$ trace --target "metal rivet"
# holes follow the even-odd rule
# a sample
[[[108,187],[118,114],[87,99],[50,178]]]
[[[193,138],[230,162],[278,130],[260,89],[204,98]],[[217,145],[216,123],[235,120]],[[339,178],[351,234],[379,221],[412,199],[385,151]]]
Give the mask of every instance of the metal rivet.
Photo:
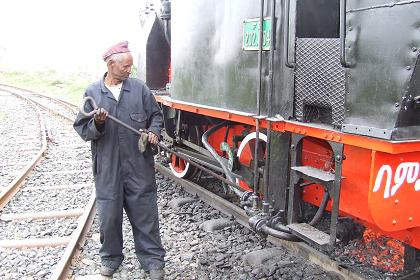
[[[397,199],[393,202],[396,204],[400,203],[399,202],[399,200]]]
[[[394,225],[398,222],[395,220],[393,220],[392,223]]]
[[[406,66],[406,68],[407,70],[411,70],[411,66]]]
[[[409,217],[409,219],[408,219],[410,222],[413,221],[413,217]]]
[[[416,47],[412,47],[412,51],[415,52],[417,52],[417,48]]]
[[[352,31],[353,28],[351,26],[347,29],[350,31]]]
[[[399,103],[397,101],[394,105],[395,107],[399,107]]]

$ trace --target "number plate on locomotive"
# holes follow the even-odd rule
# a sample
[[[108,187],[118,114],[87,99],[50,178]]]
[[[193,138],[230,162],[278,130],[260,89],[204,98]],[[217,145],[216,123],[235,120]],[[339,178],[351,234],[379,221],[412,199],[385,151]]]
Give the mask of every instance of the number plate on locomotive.
[[[259,50],[259,18],[254,19],[248,19],[244,21],[243,26],[243,50]],[[267,18],[263,20],[263,50],[270,50],[271,19]]]

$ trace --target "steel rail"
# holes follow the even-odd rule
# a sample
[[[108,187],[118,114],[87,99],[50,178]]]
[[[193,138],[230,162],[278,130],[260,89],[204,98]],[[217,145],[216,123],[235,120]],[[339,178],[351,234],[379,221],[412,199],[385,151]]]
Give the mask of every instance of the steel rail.
[[[35,92],[30,90],[19,88],[19,87],[2,84],[0,82],[0,88],[4,87],[8,88],[8,90],[12,89],[17,90],[21,92],[25,92],[30,94],[31,95],[37,96],[45,98],[52,100],[57,103],[70,110],[77,115],[78,111],[78,106],[70,102],[63,99],[57,97],[53,97],[48,95]],[[27,96],[27,98],[28,98],[34,101],[34,103],[38,104],[39,105],[45,109],[49,110],[55,114],[57,114],[66,118],[70,120],[69,118],[63,115],[59,112],[57,112],[40,103],[35,101],[31,98]]]
[[[250,229],[248,222],[249,218],[244,210],[215,194],[192,182],[174,176],[171,171],[161,164],[156,162],[155,165],[155,169],[164,176],[178,183],[189,193],[200,198],[204,202],[210,205],[223,213],[236,219],[238,223],[249,229]],[[267,240],[276,245],[282,246],[286,248],[290,251],[298,255],[303,257],[329,271],[332,271],[344,277],[344,279],[355,280],[364,280],[365,278],[358,273],[352,272],[341,266],[336,262],[332,260],[326,255],[316,250],[305,243],[301,242],[292,242],[269,236]]]
[[[35,110],[38,116],[40,125],[41,133],[41,140],[42,144],[41,148],[34,157],[19,173],[15,178],[0,194],[0,210],[8,203],[19,190],[32,170],[38,165],[47,151],[47,145],[46,128],[44,120],[41,113],[39,109],[33,102],[22,95],[12,91],[6,90],[1,87],[0,86],[0,90],[3,91],[8,92],[24,100],[30,104]]]
[[[67,279],[67,273],[70,267],[72,260],[76,255],[78,253],[78,249],[83,247],[83,245],[86,239],[86,236],[93,222],[96,211],[96,203],[95,190],[91,196],[91,197],[79,222],[77,227],[73,233],[70,241],[67,246],[64,254],[57,265],[56,265],[50,278],[52,280]]]
[[[48,111],[50,111],[50,112],[60,116],[61,117],[71,122],[75,121],[74,120],[74,119],[67,117],[69,116],[64,115],[57,111],[31,98],[28,98],[35,103],[40,107]]]
[[[72,261],[78,252],[79,248],[83,247],[87,234],[93,222],[96,211],[96,200],[95,191],[93,191],[89,201],[78,223],[77,227],[73,232],[70,240],[66,247],[65,251],[59,262],[53,270],[50,279],[67,279],[66,275],[70,267]],[[23,89],[17,87],[0,84],[0,89],[20,97],[28,101],[36,110],[42,121],[42,130],[41,132],[43,136],[43,152],[40,151],[37,155],[37,160],[30,163],[31,169],[24,173],[19,182],[19,187],[24,184],[25,179],[30,172],[42,159],[47,149],[46,128],[40,111],[38,107],[41,107],[72,122],[75,121],[61,113],[20,94],[15,92],[10,89],[27,92],[45,97],[55,101],[55,98],[39,94]],[[58,99],[60,104],[74,111],[70,106],[77,108],[77,106],[69,102]],[[7,201],[0,209],[10,200],[17,191],[17,189],[10,197],[9,195]],[[66,106],[61,102],[69,104]],[[0,203],[4,200],[0,199]],[[9,89],[5,89],[6,86]]]

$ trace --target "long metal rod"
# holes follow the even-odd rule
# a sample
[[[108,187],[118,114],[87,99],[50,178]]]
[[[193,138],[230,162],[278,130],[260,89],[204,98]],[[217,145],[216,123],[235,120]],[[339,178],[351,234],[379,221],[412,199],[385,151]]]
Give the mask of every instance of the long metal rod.
[[[160,143],[156,145],[165,151],[178,157],[188,162],[194,166],[208,173],[214,177],[229,185],[233,187],[232,191],[239,196],[242,196],[245,191],[238,185],[228,172],[226,175],[229,176],[229,180],[218,174],[194,162],[192,158],[186,155],[181,154],[171,149]],[[80,111],[83,115],[92,117],[96,112],[98,108],[95,101],[92,97],[85,97],[80,108]],[[146,130],[140,131],[137,130],[109,114],[107,118],[111,120],[133,132],[138,135],[141,135],[142,133],[146,133]],[[223,122],[208,130],[202,137],[204,146],[206,144],[208,135],[209,135],[216,130],[226,124]],[[92,105],[93,110],[87,113],[84,108],[88,102]],[[221,164],[222,168],[225,170],[224,166],[225,165]]]
[[[170,149],[159,143],[158,146],[167,152],[172,154],[188,162],[192,165],[206,172],[217,179],[231,186],[241,193],[236,193],[240,196],[245,192],[241,187],[241,186],[229,180],[209,169],[204,167],[201,165],[195,162],[192,158],[184,154],[181,154],[175,151]]]
[[[257,94],[257,111],[256,115],[259,117],[261,112],[261,108],[260,99],[262,88],[262,60],[263,38],[263,30],[264,8],[264,0],[261,0],[260,14],[259,25],[259,40],[258,61],[259,77],[258,81]],[[256,118],[256,134],[254,154],[254,167],[253,169],[254,177],[253,184],[254,182],[253,190],[255,196],[258,191],[259,180],[258,163],[259,129],[260,131],[259,124],[259,119],[260,118]]]
[[[271,138],[272,132],[271,125],[272,123],[270,119],[268,119],[272,117],[272,97],[274,89],[274,62],[275,42],[274,42],[276,27],[275,16],[276,0],[271,0],[271,23],[270,44],[269,67],[269,78],[267,100],[268,111],[267,113],[268,117],[267,124],[267,136],[266,155],[264,173],[264,194],[263,209],[264,213],[268,214],[270,205],[269,198],[269,168],[270,170]]]

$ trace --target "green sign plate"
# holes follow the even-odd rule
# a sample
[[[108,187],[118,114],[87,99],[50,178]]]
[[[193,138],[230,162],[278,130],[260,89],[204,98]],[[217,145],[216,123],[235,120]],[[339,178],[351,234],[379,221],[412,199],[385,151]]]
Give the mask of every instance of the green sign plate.
[[[248,19],[244,21],[243,26],[243,50],[259,50],[259,18],[254,19]],[[267,18],[263,20],[263,50],[270,50],[271,28],[271,18]]]

